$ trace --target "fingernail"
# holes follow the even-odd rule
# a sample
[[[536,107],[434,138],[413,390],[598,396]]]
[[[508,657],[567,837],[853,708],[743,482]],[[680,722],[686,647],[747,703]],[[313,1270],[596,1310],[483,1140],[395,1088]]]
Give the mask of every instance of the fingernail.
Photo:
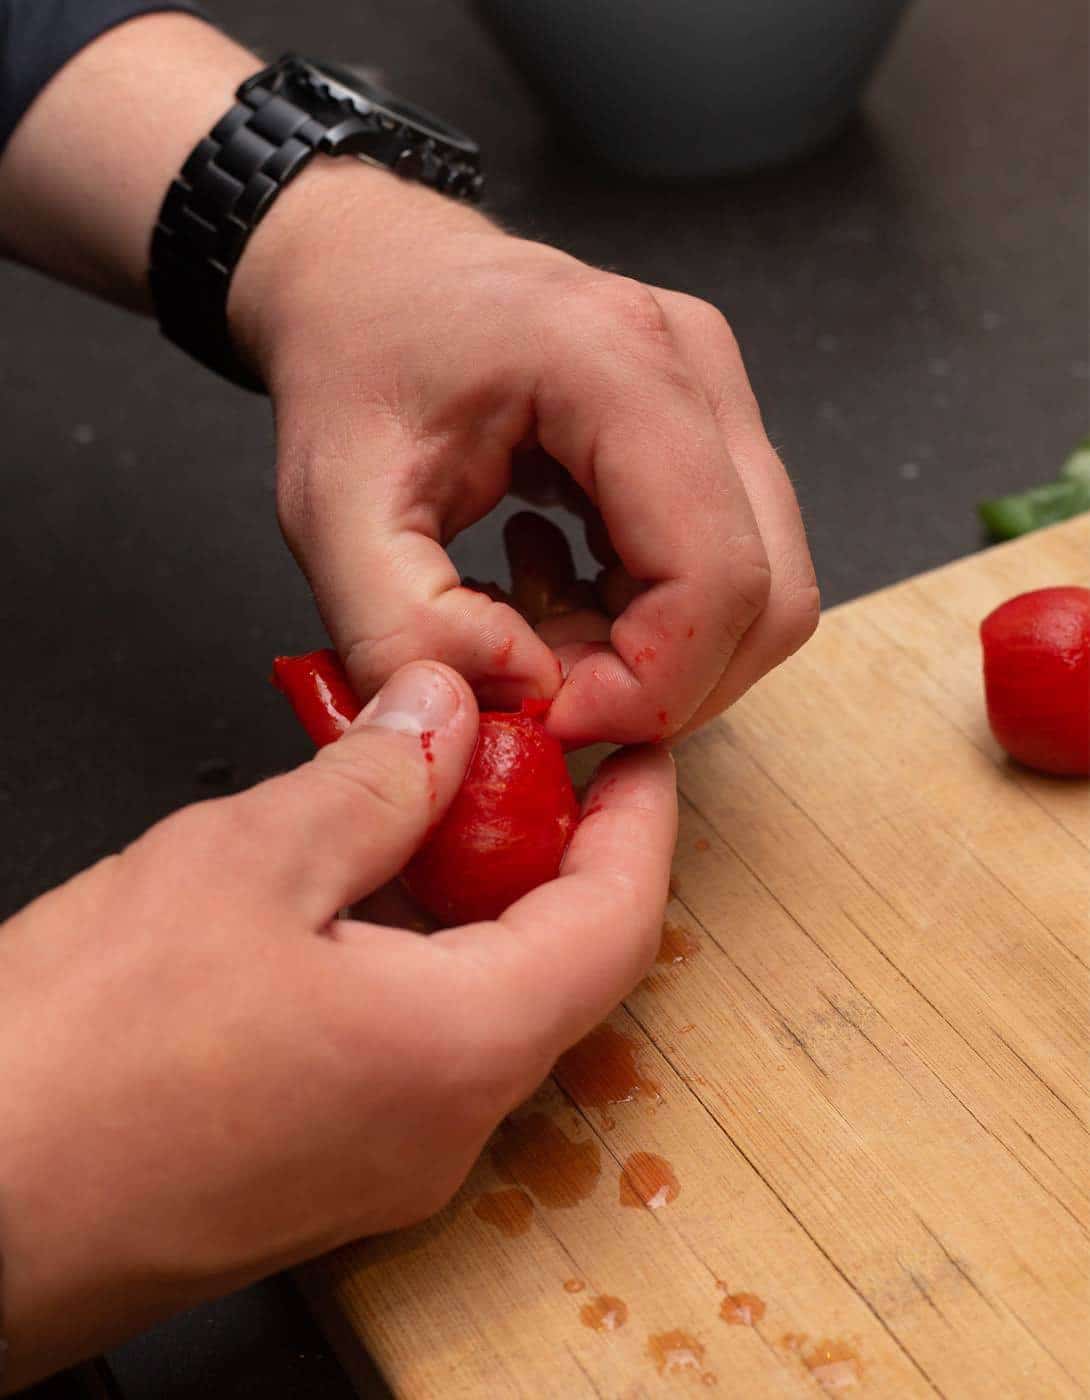
[[[358,715],[352,727],[377,727],[415,735],[441,729],[455,716],[460,704],[460,696],[448,677],[441,671],[426,663],[412,663],[395,674]]]

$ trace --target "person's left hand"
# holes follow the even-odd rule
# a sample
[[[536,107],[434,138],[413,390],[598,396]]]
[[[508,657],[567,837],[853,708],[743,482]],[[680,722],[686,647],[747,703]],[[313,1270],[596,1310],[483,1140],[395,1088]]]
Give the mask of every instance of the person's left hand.
[[[270,386],[277,418],[280,519],[287,539],[311,582],[323,618],[362,698],[410,658],[439,658],[466,676],[486,703],[505,706],[527,695],[555,696],[548,727],[567,745],[606,739],[625,744],[675,736],[718,713],[807,639],[817,622],[818,594],[794,492],[764,432],[733,335],[720,313],[702,302],[594,269],[555,249],[509,236],[474,211],[385,173],[345,161],[316,161],[282,197],[253,238],[236,273],[230,307],[235,338]],[[528,451],[560,464],[602,519],[591,544],[610,571],[616,616],[581,613],[542,636],[510,607],[464,587],[444,548],[453,536],[496,505]]]
[[[819,600],[794,492],[764,430],[733,333],[717,310],[700,301],[588,266],[554,248],[511,236],[466,206],[357,160],[318,157],[279,195],[246,246],[230,287],[231,336],[271,390],[277,420],[279,513],[284,532],[312,585],[323,619],[364,700],[410,659],[444,660],[469,679],[485,703],[507,705],[531,695],[554,697],[549,726],[569,746],[601,738],[626,743],[676,736],[724,708],[811,635]],[[65,65],[32,104],[4,149],[0,170],[0,249],[125,304],[148,306],[147,244],[169,181],[259,60],[193,16],[154,13],[112,28]],[[604,612],[584,612],[539,632],[513,609],[462,586],[444,547],[498,502],[518,466],[532,478],[540,461],[567,474],[591,520],[590,543],[608,572]]]

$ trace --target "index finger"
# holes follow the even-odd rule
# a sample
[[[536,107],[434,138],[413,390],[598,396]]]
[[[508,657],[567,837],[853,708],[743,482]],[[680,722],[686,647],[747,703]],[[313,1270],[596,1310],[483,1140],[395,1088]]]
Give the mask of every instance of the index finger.
[[[494,923],[471,925],[432,935],[455,954],[475,964],[485,1016],[500,1017],[519,1032],[517,1037],[554,1058],[600,1022],[632,989],[652,964],[659,944],[677,827],[676,774],[670,754],[659,748],[646,748],[615,756],[603,764],[585,799],[583,816],[566,855],[558,878],[521,898]]]
[[[618,301],[612,318],[599,318],[570,337],[562,369],[540,383],[537,400],[537,435],[544,449],[564,464],[602,512],[612,543],[630,576],[649,585],[612,624],[610,651],[588,657],[573,668],[554,701],[548,728],[569,746],[602,739],[620,743],[641,742],[675,732],[688,720],[721,677],[735,648],[766,603],[770,572],[757,521],[702,384],[688,368],[662,307],[649,289],[615,279],[626,291],[610,293]],[[737,368],[724,363],[724,378]]]
[[[514,707],[526,696],[550,697],[559,685],[559,666],[547,647],[515,609],[463,585],[443,543],[489,509],[503,489],[505,468],[499,447],[479,440],[470,428],[457,444],[429,450],[398,424],[369,417],[363,440],[344,453],[329,451],[320,458],[299,453],[309,468],[284,473],[280,505],[285,531],[313,589],[323,619],[360,699],[367,700],[399,667],[416,660],[439,660],[466,677],[480,700],[497,707]],[[470,467],[479,468],[483,487]]]

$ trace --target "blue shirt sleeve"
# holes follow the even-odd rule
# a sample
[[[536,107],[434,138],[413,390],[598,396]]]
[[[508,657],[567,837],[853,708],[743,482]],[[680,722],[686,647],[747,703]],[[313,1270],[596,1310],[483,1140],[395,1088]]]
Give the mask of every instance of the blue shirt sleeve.
[[[199,8],[187,0],[0,0],[0,148],[1,152],[25,111],[54,74],[76,53],[103,32],[131,18],[151,12],[176,11],[200,14]]]

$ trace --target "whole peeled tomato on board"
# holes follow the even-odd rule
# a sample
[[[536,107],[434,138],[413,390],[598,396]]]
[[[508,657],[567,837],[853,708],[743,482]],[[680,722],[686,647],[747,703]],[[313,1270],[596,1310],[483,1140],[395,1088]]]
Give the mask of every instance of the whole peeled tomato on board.
[[[482,712],[477,746],[462,785],[443,818],[402,874],[402,880],[412,898],[442,923],[452,925],[496,918],[514,901],[556,875],[580,812],[560,745],[546,731],[541,721],[548,702],[525,702],[521,713]]]
[[[981,625],[986,699],[990,725],[994,736],[1011,757],[1032,768],[1059,775],[1087,775],[1090,771],[1090,589],[1071,586],[1045,588],[1013,597],[989,614]]]

